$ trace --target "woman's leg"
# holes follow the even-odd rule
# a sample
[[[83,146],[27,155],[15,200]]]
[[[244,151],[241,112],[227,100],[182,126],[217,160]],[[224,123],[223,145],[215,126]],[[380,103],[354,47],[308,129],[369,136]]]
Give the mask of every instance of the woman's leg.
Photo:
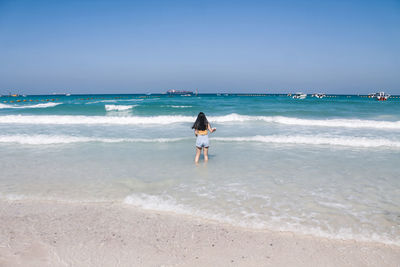
[[[201,152],[201,148],[197,147],[196,146],[196,150],[195,163],[198,163],[200,156]]]
[[[207,161],[208,161],[208,147],[204,147],[204,153],[203,151],[204,155],[204,160]]]

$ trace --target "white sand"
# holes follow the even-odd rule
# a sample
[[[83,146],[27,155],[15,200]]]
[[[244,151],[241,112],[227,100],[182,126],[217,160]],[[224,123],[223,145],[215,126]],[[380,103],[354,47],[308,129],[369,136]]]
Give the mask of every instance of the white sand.
[[[184,216],[155,212],[143,211],[127,205],[115,204],[84,203],[78,204],[50,202],[30,202],[18,201],[10,202],[0,201],[0,266],[400,266],[400,247],[373,243],[334,240],[276,232],[250,230]]]

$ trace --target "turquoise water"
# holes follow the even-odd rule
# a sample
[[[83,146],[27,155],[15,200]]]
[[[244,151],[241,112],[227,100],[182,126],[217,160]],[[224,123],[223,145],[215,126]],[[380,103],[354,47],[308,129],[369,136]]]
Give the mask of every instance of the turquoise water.
[[[40,199],[66,201],[109,201],[149,209],[167,211],[221,221],[245,227],[289,231],[327,237],[371,241],[400,245],[400,98],[392,98],[384,102],[357,96],[337,96],[318,99],[308,96],[304,101],[284,96],[204,95],[188,97],[160,95],[74,95],[70,96],[29,96],[17,98],[0,97],[0,198],[12,201],[18,199]],[[218,130],[211,135],[210,162],[194,165],[195,139],[191,126],[200,110],[205,112],[211,124]]]

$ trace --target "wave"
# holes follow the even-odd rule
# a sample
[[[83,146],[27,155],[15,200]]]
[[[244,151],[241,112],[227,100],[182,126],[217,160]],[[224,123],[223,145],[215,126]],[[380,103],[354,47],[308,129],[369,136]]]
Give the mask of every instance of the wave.
[[[215,117],[210,117],[209,121],[218,123],[229,122],[262,121],[272,123],[291,125],[307,126],[330,127],[360,128],[388,129],[400,129],[400,121],[383,121],[371,120],[349,119],[303,119],[290,117],[278,116],[255,116],[241,115],[233,113],[228,115]]]
[[[174,123],[191,123],[197,118],[190,116],[177,115],[169,116],[146,116],[141,117],[137,116],[123,117],[99,116],[88,116],[50,115],[32,116],[34,115],[6,115],[0,117],[0,123],[35,124],[100,124],[123,125],[148,124],[160,124],[162,125]],[[230,114],[223,116],[209,116],[209,121],[215,123],[231,123],[257,121],[289,125],[293,125],[317,127],[334,127],[357,128],[386,129],[400,129],[400,121],[378,121],[370,120],[348,119],[328,119],[324,120],[312,119],[302,119],[289,117],[275,116],[251,116],[235,114]],[[47,103],[50,104],[57,104],[55,103]]]
[[[196,119],[194,117],[184,116],[164,116],[144,117],[132,116],[128,117],[106,116],[87,116],[51,115],[35,116],[27,115],[7,115],[3,116],[0,116],[0,123],[4,123],[29,124],[64,124],[68,125],[73,124],[87,124],[94,125],[92,124],[125,125],[150,124],[166,124],[188,122],[192,122]]]
[[[133,108],[138,105],[105,105],[106,112],[107,111],[122,111],[129,110]]]
[[[60,103],[56,103],[50,102],[52,103],[43,103],[32,105],[11,105],[1,104],[0,102],[0,109],[19,109],[36,108],[45,108],[52,107],[62,104]]]
[[[253,142],[279,144],[320,145],[368,148],[381,148],[400,149],[400,142],[386,139],[377,139],[353,137],[344,137],[346,136],[336,137],[310,136],[294,136],[273,135],[269,136],[230,137],[215,137],[211,138],[212,141],[221,142]],[[148,143],[165,143],[193,140],[193,137],[172,138],[113,138],[91,137],[78,136],[56,135],[4,135],[0,137],[0,143],[12,143],[34,145],[65,144],[74,143],[86,143],[90,142],[113,143],[133,143],[137,142]]]
[[[177,105],[172,105],[169,107],[176,108],[189,108],[193,106],[191,106]]]
[[[261,136],[239,137],[215,137],[211,139],[213,140],[225,142],[259,142],[264,143],[287,144],[293,144],[316,145],[323,145],[342,146],[353,147],[376,148],[382,147],[391,148],[400,148],[400,142],[386,139],[376,139],[357,137],[348,137],[344,136],[338,137],[312,136],[296,136],[274,135],[269,136]]]
[[[98,103],[111,103],[124,102],[129,101],[127,102],[135,101],[133,102],[142,101],[145,99],[114,99],[112,100],[105,100],[93,101],[85,103],[87,105]]]
[[[163,107],[178,108],[190,108],[194,106],[186,105],[164,105],[166,106],[161,106]]]
[[[59,144],[82,143],[94,142],[111,143],[133,142],[152,143],[158,143],[175,142],[179,141],[193,139],[191,138],[155,138],[151,139],[139,138],[108,138],[92,137],[52,135],[6,135],[4,136],[0,136],[0,143],[12,143],[32,145],[42,145]]]

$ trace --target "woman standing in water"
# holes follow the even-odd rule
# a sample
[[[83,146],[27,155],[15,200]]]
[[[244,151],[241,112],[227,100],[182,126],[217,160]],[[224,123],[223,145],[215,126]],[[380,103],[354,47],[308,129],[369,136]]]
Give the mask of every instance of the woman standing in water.
[[[192,127],[195,131],[195,134],[197,138],[196,141],[196,150],[195,163],[198,163],[200,156],[202,148],[204,148],[204,161],[208,161],[208,152],[209,144],[208,131],[212,132],[216,131],[216,128],[212,128],[203,112],[200,112],[197,118]]]

